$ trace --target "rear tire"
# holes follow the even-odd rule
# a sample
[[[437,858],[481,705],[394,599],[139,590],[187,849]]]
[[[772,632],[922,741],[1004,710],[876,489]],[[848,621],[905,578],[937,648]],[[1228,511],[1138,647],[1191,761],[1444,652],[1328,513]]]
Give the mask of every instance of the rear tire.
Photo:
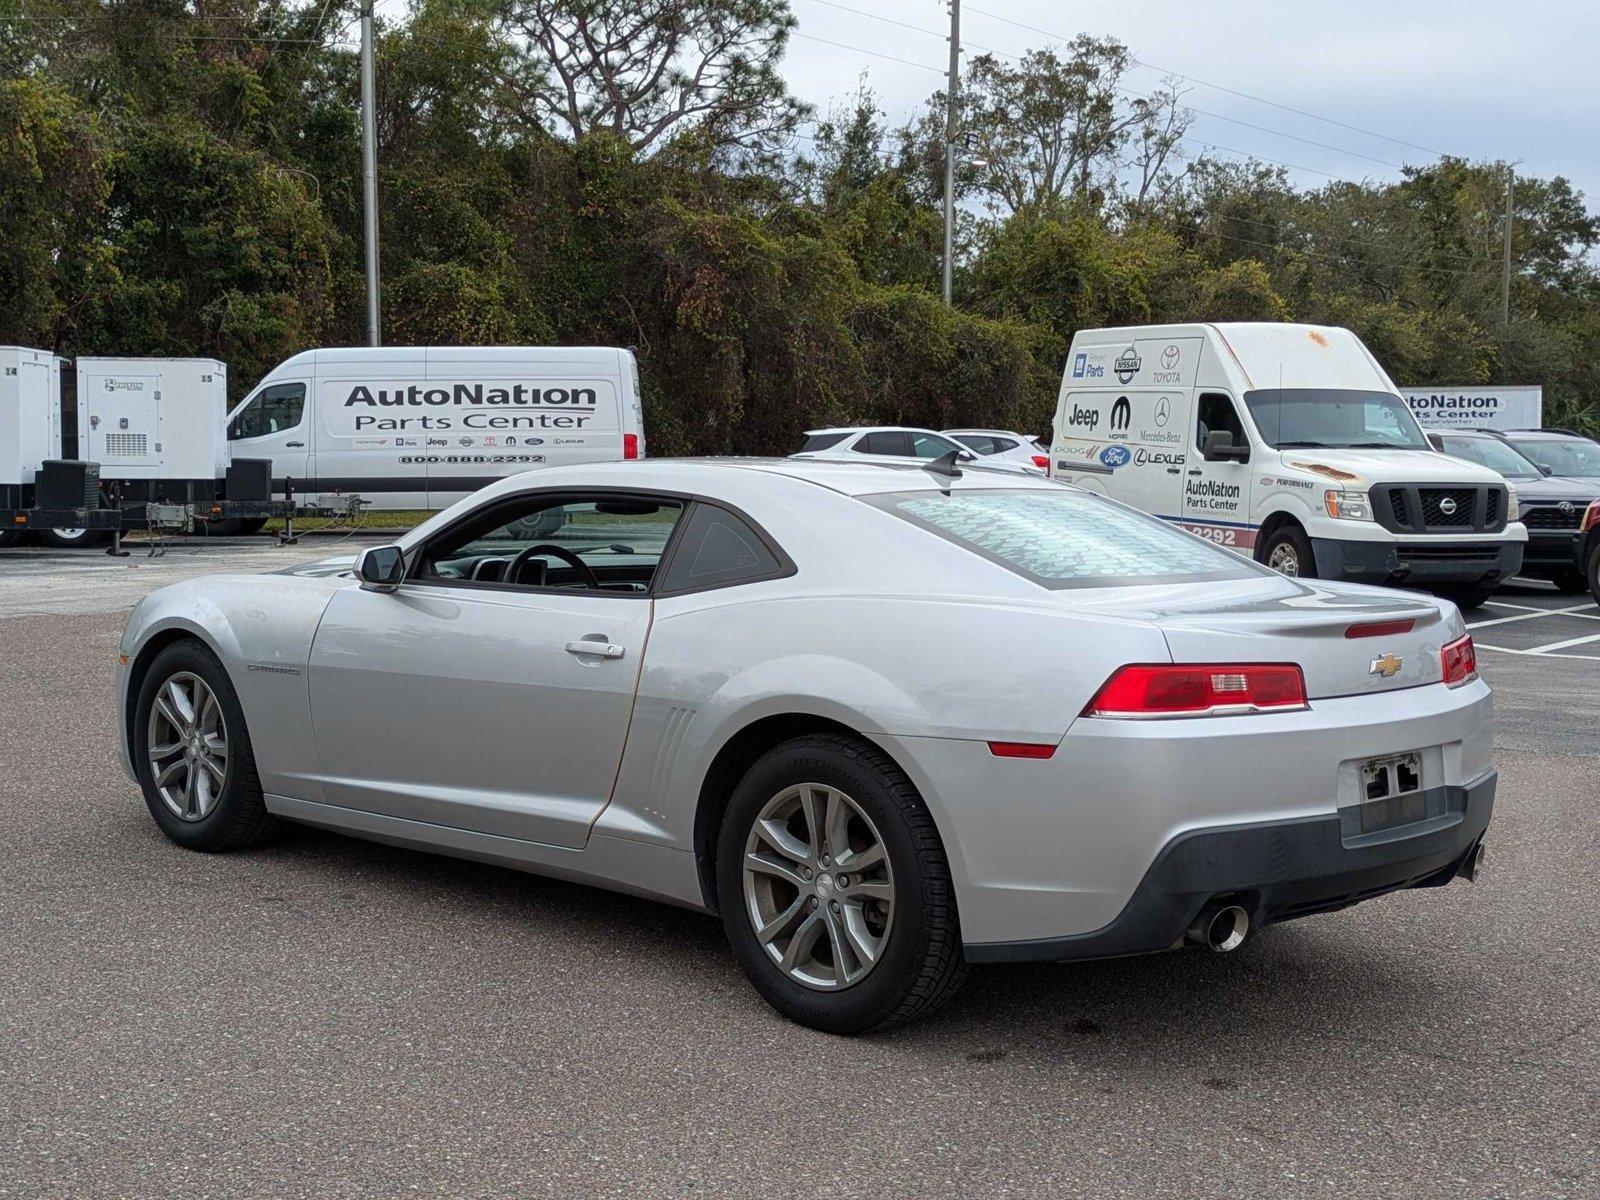
[[[1297,525],[1285,524],[1274,530],[1267,538],[1259,550],[1259,561],[1285,575],[1300,578],[1317,578],[1314,554],[1308,537]]]
[[[263,840],[277,825],[265,806],[243,711],[225,668],[210,650],[196,640],[186,639],[161,650],[144,675],[135,708],[129,743],[136,775],[153,818],[170,840],[192,850],[217,852],[241,849]]]
[[[238,534],[242,536],[252,536],[260,533],[266,526],[268,518],[252,518],[250,519],[241,519],[238,523]]]
[[[1438,588],[1436,593],[1454,602],[1462,612],[1473,610],[1481,606],[1494,592],[1498,586],[1497,582],[1456,585]]]
[[[1561,594],[1577,594],[1589,589],[1589,583],[1585,572],[1578,568],[1568,568],[1557,572],[1551,577],[1551,581]]]
[[[236,518],[211,519],[198,525],[196,532],[201,536],[212,537],[229,537],[238,535],[242,529],[244,522]]]
[[[21,539],[22,535],[20,531],[9,529],[0,530],[0,549],[7,548],[16,545]]]
[[[63,549],[87,547],[98,545],[109,537],[108,531],[92,529],[41,529],[37,532],[45,545]]]
[[[779,1012],[795,1022],[832,1034],[858,1034],[920,1018],[946,1002],[966,976],[954,890],[941,840],[925,805],[908,779],[888,757],[870,745],[839,735],[811,735],[777,746],[752,766],[734,792],[720,831],[717,860],[719,906],[730,945],[754,988]],[[774,839],[756,829],[771,830],[788,803],[791,813]],[[780,869],[748,869],[756,856]]]

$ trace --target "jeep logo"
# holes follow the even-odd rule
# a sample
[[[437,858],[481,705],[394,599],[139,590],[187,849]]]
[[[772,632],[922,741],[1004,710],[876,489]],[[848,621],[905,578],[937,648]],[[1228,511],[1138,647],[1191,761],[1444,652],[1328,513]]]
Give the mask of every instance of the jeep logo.
[[[1067,422],[1068,426],[1082,427],[1092,430],[1097,428],[1100,416],[1098,409],[1080,408],[1075,402]]]

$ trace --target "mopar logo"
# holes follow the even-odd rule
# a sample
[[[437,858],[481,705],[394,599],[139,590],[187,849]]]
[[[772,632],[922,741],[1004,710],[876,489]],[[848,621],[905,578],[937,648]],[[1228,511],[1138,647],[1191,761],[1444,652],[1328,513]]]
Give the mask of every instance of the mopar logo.
[[[1111,410],[1110,427],[1114,430],[1126,430],[1130,424],[1131,416],[1131,405],[1129,400],[1126,396],[1117,398]]]
[[[1141,359],[1135,348],[1130,346],[1115,360],[1114,369],[1120,381],[1125,384],[1130,383],[1141,367]]]
[[[1131,454],[1127,447],[1120,445],[1112,445],[1104,448],[1099,455],[1099,461],[1113,471],[1129,462]]]
[[[1081,408],[1075,404],[1067,421],[1068,426],[1084,427],[1092,430],[1098,427],[1099,415],[1098,409]]]

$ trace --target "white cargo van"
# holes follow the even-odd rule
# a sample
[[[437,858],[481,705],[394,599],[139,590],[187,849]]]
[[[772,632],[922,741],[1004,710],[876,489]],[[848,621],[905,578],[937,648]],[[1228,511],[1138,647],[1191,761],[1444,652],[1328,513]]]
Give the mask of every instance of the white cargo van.
[[[1347,329],[1294,324],[1214,323],[1081,330],[1073,340],[1058,400],[1050,474],[1140,508],[1290,574],[1382,584],[1424,586],[1446,593],[1464,607],[1474,607],[1519,569],[1527,532],[1517,520],[1515,494],[1499,474],[1434,452],[1391,380],[1364,345]]]
[[[357,492],[379,510],[442,508],[500,477],[547,466],[644,457],[645,447],[637,365],[630,351],[614,348],[523,347],[314,349],[294,356],[272,370],[230,416],[228,434],[235,456],[271,459],[275,494],[282,495],[290,480],[297,497],[316,492]]]

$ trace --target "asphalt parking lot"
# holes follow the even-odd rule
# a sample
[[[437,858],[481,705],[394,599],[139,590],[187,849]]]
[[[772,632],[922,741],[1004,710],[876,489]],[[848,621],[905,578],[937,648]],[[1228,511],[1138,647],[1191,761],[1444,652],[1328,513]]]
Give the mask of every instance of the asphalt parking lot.
[[[126,610],[145,590],[200,571],[266,569],[374,543],[369,537],[285,547],[231,542],[113,560],[91,552],[0,552],[0,1196],[682,1196],[1593,1196],[1600,1192],[1600,875],[1600,607],[1536,584],[1513,585],[1473,616],[1482,670],[1498,693],[1501,779],[1486,877],[1271,928],[1229,957],[1194,952],[1093,964],[984,967],[934,1020],[870,1039],[838,1040],[786,1024],[744,982],[714,921],[628,897],[302,829],[250,854],[207,858],[168,844],[117,764],[111,683]]]

